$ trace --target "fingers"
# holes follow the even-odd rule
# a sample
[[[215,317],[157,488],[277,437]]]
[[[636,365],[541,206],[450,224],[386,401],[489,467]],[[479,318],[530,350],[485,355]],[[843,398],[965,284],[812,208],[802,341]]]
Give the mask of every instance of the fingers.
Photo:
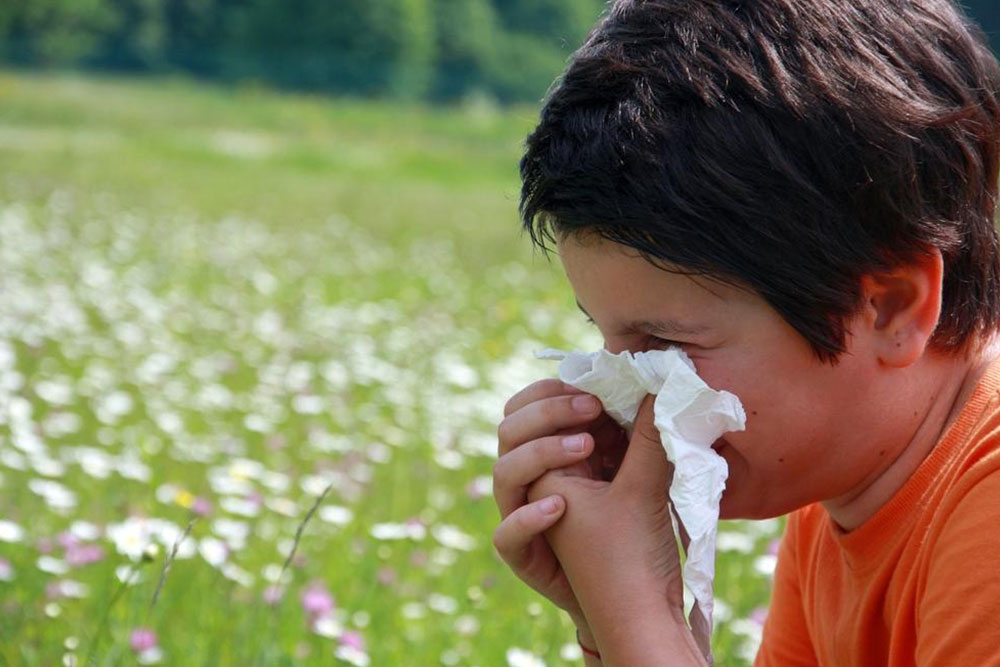
[[[596,419],[602,412],[601,403],[596,397],[583,393],[545,398],[528,403],[505,418],[498,426],[499,456],[502,456],[524,443],[543,437],[552,435],[562,429],[580,426]]]
[[[672,467],[667,458],[661,440],[660,434],[654,422],[654,408],[655,396],[647,395],[640,407],[623,461],[614,482],[636,491],[648,490],[660,491],[665,483],[669,485],[672,474]]]
[[[567,467],[585,460],[593,449],[593,438],[588,432],[565,436],[549,436],[532,441],[505,454],[494,464],[493,475],[493,492],[502,517],[506,517],[527,502],[527,487],[549,471]]]
[[[553,495],[520,507],[511,513],[501,522],[494,534],[493,543],[500,556],[519,576],[529,568],[532,558],[533,541],[556,522],[562,515],[565,509],[565,502],[561,496]]]
[[[504,417],[508,416],[530,403],[546,398],[562,395],[584,393],[578,389],[555,378],[550,378],[532,383],[510,398],[504,408]]]

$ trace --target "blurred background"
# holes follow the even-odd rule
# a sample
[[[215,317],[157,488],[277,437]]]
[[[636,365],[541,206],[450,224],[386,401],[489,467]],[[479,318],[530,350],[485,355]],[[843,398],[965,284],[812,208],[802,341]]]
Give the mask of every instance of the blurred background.
[[[568,54],[579,45],[604,6],[600,0],[8,0],[0,8],[0,57],[9,64],[23,66],[69,66],[107,72],[180,73],[221,82],[252,82],[284,88],[400,100],[450,101],[478,94],[503,103],[518,102],[536,103],[562,67]],[[993,0],[963,0],[963,4],[996,44],[1000,36],[1000,6]]]
[[[517,161],[546,89],[604,8],[594,0],[3,0],[0,17],[0,665],[545,665],[580,664],[568,619],[514,579],[494,553],[490,540],[498,519],[490,493],[496,426],[507,396],[554,370],[531,355],[539,347],[597,348],[601,339],[578,312],[560,270],[519,234]],[[780,522],[723,522],[719,538],[715,650],[720,665],[749,665],[765,618]],[[966,3],[997,45],[1000,12],[994,0]]]

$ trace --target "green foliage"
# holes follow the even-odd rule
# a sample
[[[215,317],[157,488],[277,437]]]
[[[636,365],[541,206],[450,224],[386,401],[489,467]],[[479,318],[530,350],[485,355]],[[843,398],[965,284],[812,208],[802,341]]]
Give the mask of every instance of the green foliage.
[[[73,64],[87,59],[95,53],[104,37],[115,29],[119,18],[109,0],[5,0],[0,7],[0,51],[4,59],[17,63],[51,65]]]
[[[550,42],[575,45],[581,42],[594,23],[604,4],[596,0],[569,2],[562,0],[495,0],[495,6],[506,28],[513,32],[526,33],[540,37]]]
[[[69,65],[133,71],[180,71],[232,81],[260,81],[291,88],[406,99],[451,99],[482,92],[503,100],[537,100],[560,70],[568,53],[578,44],[600,12],[599,0],[545,0],[541,2],[498,0],[16,0],[0,3],[0,60],[23,65]]]
[[[494,9],[487,0],[433,0],[433,12],[434,26],[437,37],[437,49],[435,65],[435,95],[439,97],[456,97],[480,86],[487,80],[497,61],[498,21]]]
[[[155,67],[163,64],[165,46],[166,26],[164,19],[165,4],[164,0],[109,0],[107,4],[111,7],[117,18],[115,28],[107,33],[103,40],[102,48],[97,60],[115,64],[122,67],[138,69]]]
[[[501,65],[492,71],[496,94],[503,100],[507,101],[527,99],[538,102],[553,80],[553,74],[562,71],[570,52],[559,50],[538,37],[522,34],[512,33],[501,43],[498,61]]]
[[[501,101],[538,101],[563,68],[569,55],[581,44],[605,7],[604,0],[0,0],[0,62],[40,66],[87,66],[113,70],[156,72],[177,71],[230,81],[256,81],[288,88],[400,99],[450,100],[483,93]],[[970,15],[982,26],[996,49],[1000,47],[1000,5],[994,0],[960,0]]]
[[[431,16],[426,0],[385,0],[378,2],[363,0],[341,0],[335,4],[319,0],[255,0],[248,5],[232,11],[239,24],[231,37],[228,73],[250,78],[257,77],[302,89],[343,90],[370,95],[389,95],[397,97],[420,97],[429,83],[434,40]]]

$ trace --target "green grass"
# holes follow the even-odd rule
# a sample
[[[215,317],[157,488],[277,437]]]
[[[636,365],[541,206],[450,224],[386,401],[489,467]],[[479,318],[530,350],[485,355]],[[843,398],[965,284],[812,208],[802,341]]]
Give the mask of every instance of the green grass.
[[[5,73],[0,79],[0,517],[24,529],[20,540],[0,540],[0,556],[13,572],[0,584],[0,664],[23,665],[135,663],[128,634],[139,625],[157,631],[165,665],[331,664],[340,639],[319,636],[308,625],[298,597],[311,582],[332,591],[342,629],[362,635],[372,665],[427,664],[504,665],[511,646],[529,650],[550,665],[574,662],[560,656],[573,633],[565,617],[512,577],[489,543],[498,518],[488,490],[497,417],[508,393],[553,370],[530,356],[540,346],[592,348],[600,343],[578,313],[558,266],[542,259],[519,232],[517,158],[538,111],[472,107],[444,110],[210,87],[173,79],[127,80]],[[768,601],[769,579],[753,566],[775,536],[777,525],[731,523],[723,529],[747,535],[746,549],[720,553],[716,593],[731,611],[720,615],[715,644],[718,665],[742,665],[756,626],[745,618]],[[122,587],[115,569],[132,562],[103,531],[134,516],[168,520],[178,532],[188,524],[192,496],[208,501],[212,509],[195,520],[186,549],[230,535],[229,566],[214,566],[196,552],[174,560],[156,606],[150,603],[171,540],[163,539],[135,585]],[[40,555],[65,560],[59,537],[79,520],[96,527],[104,558],[57,575],[38,568]],[[283,562],[300,520],[326,482],[334,486],[321,508],[348,510],[346,521],[318,514],[306,526],[278,605],[265,605],[261,595]],[[375,539],[372,526],[409,521],[425,526],[426,534],[398,540]],[[83,597],[59,597],[47,589],[67,578],[88,587]],[[244,523],[246,540],[233,538],[220,518]],[[441,535],[442,525],[473,538],[468,546]]]

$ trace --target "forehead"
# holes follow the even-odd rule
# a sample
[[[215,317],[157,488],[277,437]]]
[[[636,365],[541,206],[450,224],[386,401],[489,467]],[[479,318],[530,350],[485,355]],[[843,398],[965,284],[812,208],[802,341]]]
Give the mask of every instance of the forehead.
[[[748,296],[745,290],[706,276],[697,276],[671,271],[669,265],[656,266],[635,249],[591,235],[580,238],[573,236],[561,238],[556,245],[565,271],[576,293],[578,302],[585,311],[601,306],[609,299],[620,304],[662,306],[667,302],[680,306],[684,304],[717,307]]]

